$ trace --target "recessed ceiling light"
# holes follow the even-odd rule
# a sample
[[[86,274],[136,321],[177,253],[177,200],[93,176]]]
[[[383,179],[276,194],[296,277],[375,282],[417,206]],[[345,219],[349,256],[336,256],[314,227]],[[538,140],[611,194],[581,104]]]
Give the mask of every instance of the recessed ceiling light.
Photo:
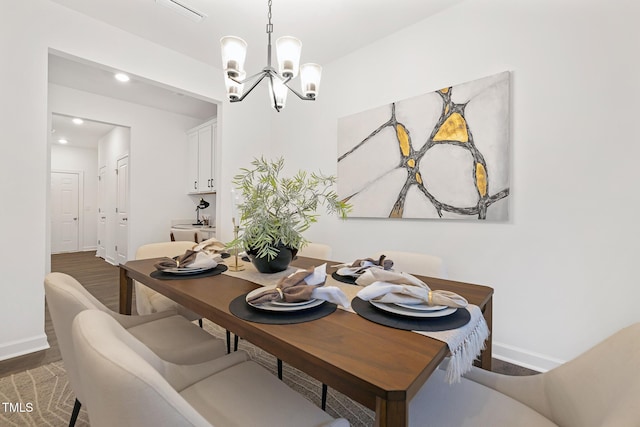
[[[128,75],[123,73],[118,73],[114,75],[116,79],[121,82],[128,82],[130,79]]]
[[[84,123],[84,121],[80,118],[73,118],[72,121],[74,124],[79,125]]]
[[[68,142],[68,140],[64,139],[60,139],[57,141],[61,144],[67,144]]]

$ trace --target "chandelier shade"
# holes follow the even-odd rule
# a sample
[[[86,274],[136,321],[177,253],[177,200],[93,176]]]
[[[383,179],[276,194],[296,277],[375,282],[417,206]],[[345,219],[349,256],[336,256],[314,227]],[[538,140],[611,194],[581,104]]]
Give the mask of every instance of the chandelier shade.
[[[233,36],[225,36],[220,40],[221,46],[222,65],[224,72],[225,85],[228,98],[232,103],[242,101],[264,78],[268,80],[270,104],[279,112],[285,105],[288,92],[293,92],[299,99],[313,101],[318,96],[322,67],[317,64],[310,63],[300,65],[302,42],[297,38],[290,36],[279,37],[276,42],[277,70],[271,65],[272,53],[271,35],[273,31],[273,25],[271,21],[271,12],[272,0],[268,0],[268,22],[266,29],[268,37],[267,52],[267,65],[259,72],[248,77],[244,68],[247,51],[247,44],[243,39]],[[296,91],[289,84],[292,79],[296,78],[300,73],[301,92]]]
[[[301,76],[301,80],[302,92],[304,96],[312,98],[316,97],[319,90],[320,82],[321,78],[322,68],[320,65],[313,63],[306,63],[301,66],[300,70]]]
[[[276,42],[276,49],[280,74],[284,77],[290,77],[294,78],[298,75],[302,44],[300,40],[294,37],[289,36],[285,36],[279,38]]]
[[[226,36],[221,39],[221,48],[223,68],[226,74],[231,77],[238,77],[244,68],[244,63],[246,58],[247,44],[243,39],[233,36]]]

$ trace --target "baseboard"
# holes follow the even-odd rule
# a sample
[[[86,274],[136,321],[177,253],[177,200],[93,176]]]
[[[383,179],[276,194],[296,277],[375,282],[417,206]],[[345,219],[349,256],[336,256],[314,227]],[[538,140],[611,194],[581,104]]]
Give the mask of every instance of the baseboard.
[[[557,359],[541,354],[522,349],[514,346],[496,342],[492,342],[492,356],[497,359],[532,370],[540,372],[545,372],[563,364],[565,361]]]
[[[120,264],[117,264],[115,259],[108,257],[107,258],[106,256],[105,261],[112,265],[117,266]]]
[[[97,250],[97,246],[86,246],[81,250],[84,251],[95,251]]]
[[[42,334],[36,337],[19,340],[3,344],[0,347],[0,361],[9,359],[34,352],[48,349],[50,347],[47,338],[46,334]]]

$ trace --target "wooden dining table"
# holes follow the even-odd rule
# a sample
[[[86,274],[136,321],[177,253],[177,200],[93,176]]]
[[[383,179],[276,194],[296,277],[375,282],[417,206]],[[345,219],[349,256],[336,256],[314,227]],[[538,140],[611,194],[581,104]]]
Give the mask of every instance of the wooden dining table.
[[[409,426],[409,403],[432,373],[450,352],[445,342],[409,331],[382,326],[347,310],[338,310],[327,316],[310,322],[282,325],[255,323],[243,320],[231,313],[229,306],[234,299],[261,286],[248,280],[224,274],[210,277],[173,280],[161,280],[151,277],[157,259],[129,261],[120,265],[120,313],[131,315],[134,279],[228,330],[376,412],[376,426]],[[451,291],[463,296],[472,304],[479,306],[491,331],[493,288],[479,285],[435,278],[417,276],[429,284],[431,288]],[[482,368],[491,370],[491,334],[477,363]],[[302,269],[318,265],[325,261],[298,256],[291,264]],[[328,268],[330,274],[336,269]]]

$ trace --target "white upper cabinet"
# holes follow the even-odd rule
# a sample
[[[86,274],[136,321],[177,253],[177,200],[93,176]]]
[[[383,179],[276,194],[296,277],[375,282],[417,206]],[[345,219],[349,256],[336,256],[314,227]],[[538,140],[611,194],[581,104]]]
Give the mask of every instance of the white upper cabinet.
[[[216,131],[216,120],[206,123],[193,129],[188,132],[188,147],[187,151],[188,155],[187,188],[188,193],[212,193],[216,191],[215,174],[215,159],[216,145],[215,141]]]

